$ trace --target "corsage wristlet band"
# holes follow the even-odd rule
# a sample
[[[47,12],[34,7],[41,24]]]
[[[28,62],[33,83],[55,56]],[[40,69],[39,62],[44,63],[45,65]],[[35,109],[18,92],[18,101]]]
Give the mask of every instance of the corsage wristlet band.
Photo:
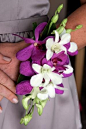
[[[58,28],[56,28],[56,24],[59,18],[59,14],[63,7],[63,5],[60,5],[55,12],[55,15],[48,22],[44,22],[38,25],[38,27],[36,23],[33,23],[33,36],[30,40],[30,38],[26,38],[19,36],[21,38],[27,43],[28,43],[28,47],[25,48],[19,51],[16,55],[17,59],[21,61],[20,68],[20,74],[18,79],[18,83],[16,87],[16,93],[19,95],[23,95],[22,103],[24,108],[26,112],[25,116],[20,120],[20,123],[26,125],[29,123],[32,118],[34,112],[34,108],[36,105],[38,112],[39,115],[42,115],[43,109],[47,103],[47,101],[51,98],[55,98],[56,93],[57,94],[61,95],[67,90],[69,90],[64,87],[62,80],[62,78],[66,78],[72,75],[73,71],[73,69],[69,64],[69,55],[72,56],[78,54],[77,45],[75,42],[71,42],[71,37],[70,33],[83,27],[81,26],[83,25],[77,25],[75,29],[74,30],[70,29],[66,29],[67,18],[62,21]],[[18,36],[19,35],[13,34],[14,35]]]

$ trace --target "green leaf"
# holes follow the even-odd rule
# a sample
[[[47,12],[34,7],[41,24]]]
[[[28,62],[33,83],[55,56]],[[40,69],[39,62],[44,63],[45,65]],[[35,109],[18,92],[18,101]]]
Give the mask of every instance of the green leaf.
[[[34,33],[37,26],[37,23],[35,21],[33,24],[33,38],[35,41],[35,34]]]
[[[21,74],[20,74],[17,81],[17,84],[21,82],[21,81],[28,80],[30,78],[26,76],[25,76]]]

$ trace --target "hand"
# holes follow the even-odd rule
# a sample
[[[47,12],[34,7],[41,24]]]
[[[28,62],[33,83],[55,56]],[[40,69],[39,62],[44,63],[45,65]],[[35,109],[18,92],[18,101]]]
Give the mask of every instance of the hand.
[[[3,96],[7,98],[12,102],[14,103],[16,101],[17,103],[15,94],[12,93],[13,91],[15,93],[15,89],[14,85],[15,85],[13,81],[2,71],[0,69],[0,102],[3,98]],[[8,57],[1,54],[0,55],[0,64],[4,64],[2,65],[10,63],[11,62],[11,58]],[[0,106],[0,112],[2,112],[2,108]],[[11,90],[8,90],[8,86],[9,88]],[[13,87],[12,88],[12,86],[13,86]],[[12,89],[12,92],[11,91]]]
[[[16,81],[18,77],[19,66],[19,62],[16,57],[16,53],[21,49],[27,46],[28,45],[23,42],[19,42],[21,43],[16,43],[14,44],[10,43],[6,43],[0,44],[0,52],[5,55],[9,57],[11,57],[12,60],[11,61],[9,64],[4,64],[3,66],[0,62],[0,69],[2,70],[0,74],[1,76],[2,74],[3,81],[2,79],[2,83],[4,83],[4,86],[1,88],[1,86],[0,84],[0,89],[3,89],[2,90],[0,93],[1,96],[0,96],[0,100],[2,100],[4,96],[5,97],[9,100],[14,103],[14,102],[18,102],[17,99],[17,97],[15,95],[15,83],[12,81]],[[0,82],[1,84],[1,79],[0,78]],[[14,98],[16,99],[13,99]]]

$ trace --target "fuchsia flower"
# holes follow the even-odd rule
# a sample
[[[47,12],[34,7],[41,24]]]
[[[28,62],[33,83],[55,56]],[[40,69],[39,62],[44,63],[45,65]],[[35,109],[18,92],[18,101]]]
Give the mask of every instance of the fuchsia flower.
[[[17,53],[17,59],[21,61],[25,61],[29,59],[31,57],[32,60],[35,61],[39,60],[43,58],[45,56],[46,52],[45,49],[46,51],[44,44],[45,44],[47,39],[50,37],[53,37],[51,36],[50,36],[46,38],[42,41],[39,40],[39,37],[41,33],[44,29],[47,24],[47,22],[42,22],[44,23],[39,24],[35,30],[35,40],[34,40],[30,38],[26,38],[19,36],[21,38],[27,43],[32,44],[27,47],[21,50]],[[17,36],[19,35],[13,34]]]

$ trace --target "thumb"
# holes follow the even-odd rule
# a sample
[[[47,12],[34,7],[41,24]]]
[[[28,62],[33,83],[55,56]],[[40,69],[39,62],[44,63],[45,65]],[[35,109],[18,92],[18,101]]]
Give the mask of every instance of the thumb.
[[[3,55],[0,53],[0,64],[9,63],[11,62],[11,58]]]

